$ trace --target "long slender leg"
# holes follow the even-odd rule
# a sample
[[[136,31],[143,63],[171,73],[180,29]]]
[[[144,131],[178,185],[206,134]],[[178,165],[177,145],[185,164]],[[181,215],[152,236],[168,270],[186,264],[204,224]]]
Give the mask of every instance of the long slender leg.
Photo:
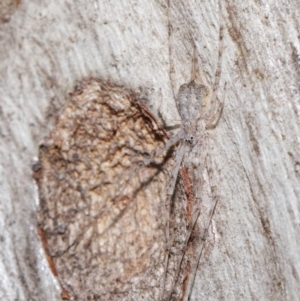
[[[193,215],[192,220],[189,226],[188,233],[185,240],[183,250],[182,248],[182,252],[176,271],[175,276],[172,282],[171,289],[166,300],[169,301],[171,298],[175,286],[180,273],[181,268],[182,264],[189,241],[192,233],[197,221],[200,214],[200,208],[197,208]]]
[[[222,0],[219,0],[219,21],[220,25],[219,32],[219,40],[218,61],[217,66],[214,78],[214,83],[212,88],[211,101],[212,107],[210,111],[209,109],[208,116],[207,129],[210,129],[215,128],[219,120],[222,113],[223,105],[223,104],[217,101],[216,93],[219,87],[222,66],[223,56],[223,49],[224,51],[223,40],[224,30],[222,14]],[[225,86],[226,88],[226,83]]]
[[[163,295],[164,297],[166,279],[169,260],[170,254],[170,228],[169,230],[170,224],[170,205],[172,197],[173,196],[176,183],[179,171],[184,155],[186,151],[186,146],[184,142],[185,141],[182,141],[177,150],[175,160],[174,167],[171,175],[170,182],[167,192],[166,207],[167,216],[166,217],[166,253],[165,258],[164,271],[162,287],[162,291],[160,300],[163,300]]]
[[[207,124],[206,127],[207,130],[213,129],[217,126],[222,114],[223,110],[223,103],[219,103],[217,109],[216,107],[216,111],[213,114],[211,118]]]
[[[169,73],[171,85],[173,95],[174,99],[176,98],[175,91],[175,89],[173,81],[174,67],[172,50],[171,43],[172,30],[173,30],[171,23],[171,0],[167,0],[168,19],[168,43],[169,61]]]
[[[217,195],[216,194],[216,185],[215,185],[212,173],[212,165],[211,158],[210,154],[211,154],[209,147],[208,149],[208,153],[206,157],[206,161],[207,171],[209,176],[209,180],[211,189],[211,196],[213,200],[212,203],[206,222],[205,227],[202,233],[203,233],[196,258],[196,261],[193,267],[186,292],[185,296],[183,300],[189,300],[190,298],[195,279],[196,274],[201,257],[203,250],[204,244],[207,237],[208,232],[211,221],[217,205],[219,199]]]
[[[209,85],[206,79],[201,62],[201,61],[198,60],[198,57],[196,45],[193,39],[192,38],[193,46],[193,60],[192,64],[191,81],[196,80],[200,83],[208,87]]]
[[[208,147],[208,135],[202,137],[202,138],[189,152],[186,158],[184,163],[187,167],[188,171],[192,178],[192,183],[193,192],[192,197],[193,209],[192,207],[193,212],[191,220],[189,224],[185,241],[181,250],[181,255],[178,261],[176,269],[175,276],[172,282],[171,289],[166,300],[169,301],[171,298],[173,292],[180,273],[184,257],[188,248],[188,244],[194,228],[197,222],[198,218],[200,214],[200,207],[201,195],[203,187],[203,171],[205,167],[205,158],[207,157]]]
[[[168,140],[165,145],[155,151],[150,157],[145,160],[144,161],[145,164],[148,165],[154,160],[152,159],[160,155],[164,152],[169,150],[172,146],[179,142],[179,141],[182,137],[182,131],[180,130],[179,132]]]
[[[215,79],[214,82],[212,89],[212,99],[214,99],[217,90],[219,86],[220,79],[222,66],[223,56],[223,49],[224,51],[223,40],[224,30],[222,14],[222,0],[219,0],[219,25],[220,23],[219,32],[219,40],[218,61],[216,70],[214,78]]]

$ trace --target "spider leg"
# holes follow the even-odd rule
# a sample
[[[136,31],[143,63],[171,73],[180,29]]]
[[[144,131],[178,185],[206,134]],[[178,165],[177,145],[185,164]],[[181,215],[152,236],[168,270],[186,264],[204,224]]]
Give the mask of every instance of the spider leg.
[[[180,273],[184,257],[188,248],[189,241],[200,214],[201,208],[200,210],[201,195],[203,187],[203,172],[205,165],[205,158],[207,157],[208,147],[208,136],[200,135],[201,138],[198,142],[189,152],[188,157],[186,155],[184,165],[188,166],[188,171],[191,175],[193,184],[192,184],[194,192],[192,196],[192,202],[194,206],[191,220],[190,220],[185,241],[181,250],[181,255],[178,261],[176,271],[171,285],[171,289],[169,292],[166,300],[169,301],[171,298],[173,292]]]
[[[177,134],[170,138],[165,144],[165,145],[158,149],[148,158],[144,160],[145,165],[148,165],[154,160],[152,159],[158,156],[159,156],[166,151],[167,151],[174,145],[179,142],[183,135],[182,130],[180,130]]]
[[[198,254],[197,254],[195,263],[192,268],[191,276],[189,280],[188,286],[186,290],[185,297],[181,300],[190,300],[191,295],[193,286],[194,286],[195,278],[198,267],[201,257],[203,250],[204,244],[207,237],[209,227],[214,213],[218,202],[219,198],[216,193],[216,187],[214,179],[212,173],[212,168],[211,155],[210,157],[211,152],[209,151],[208,152],[206,158],[206,166],[209,178],[210,185],[211,189],[212,201],[212,205],[209,212],[205,225],[205,227],[202,232],[203,234],[201,238],[201,242],[199,247],[198,245]],[[209,149],[209,145],[207,143],[208,149]]]
[[[170,240],[170,207],[171,199],[174,193],[176,183],[180,167],[187,147],[183,140],[182,140],[176,152],[174,167],[171,175],[170,182],[167,192],[166,207],[166,213],[167,211],[166,220],[166,251],[164,268],[164,272],[162,286],[162,291],[161,298],[159,299],[163,300],[165,289],[166,280],[168,264],[169,264],[170,250],[171,243]]]
[[[194,39],[192,39],[193,45],[193,57],[191,75],[191,82],[192,80],[196,80],[200,83],[201,83],[207,87],[209,86],[209,85],[206,79],[201,62],[201,61],[198,60],[197,54],[197,50],[196,45]]]
[[[179,276],[182,264],[190,238],[197,221],[200,214],[200,208],[197,208],[194,213],[193,216],[192,220],[190,223],[188,231],[188,235],[187,235],[184,243],[184,247],[183,247],[181,256],[176,270],[175,276],[172,282],[171,289],[166,300],[168,301],[170,300],[176,284],[176,282]]]
[[[218,105],[215,111],[216,112],[211,113],[212,115],[209,119],[208,123],[206,125],[206,129],[208,129],[208,130],[216,128],[221,117],[223,110],[223,103],[218,102]]]
[[[210,97],[211,101],[211,104],[216,103],[211,109],[208,113],[208,122],[206,128],[208,129],[212,129],[216,127],[220,118],[222,114],[223,107],[223,103],[222,103],[218,101],[217,100],[216,94],[219,87],[223,57],[224,47],[223,43],[224,29],[222,15],[222,2],[223,1],[219,0],[219,20],[220,24],[219,35],[219,42],[218,61],[216,70],[214,78],[214,83],[212,88],[212,92]],[[226,82],[225,85],[224,89],[226,92]]]

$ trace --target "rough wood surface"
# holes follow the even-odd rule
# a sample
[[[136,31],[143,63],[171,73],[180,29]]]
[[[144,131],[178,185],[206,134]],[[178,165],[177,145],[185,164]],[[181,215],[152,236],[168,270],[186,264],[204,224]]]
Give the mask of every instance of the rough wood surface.
[[[1,91],[0,114],[1,207],[0,214],[1,247],[0,256],[0,300],[60,300],[60,289],[49,268],[36,229],[37,188],[32,178],[31,166],[37,156],[39,142],[48,134],[57,113],[69,100],[69,95],[78,81],[93,77],[123,85],[147,98],[149,108],[170,123],[178,119],[172,88],[177,91],[179,86],[190,78],[192,48],[191,35],[195,40],[203,70],[211,81],[214,74],[218,55],[218,3],[209,1],[180,1],[171,5],[170,16],[173,33],[170,41],[168,35],[168,9],[166,1],[5,1],[0,18],[0,87]],[[191,300],[297,300],[300,293],[300,219],[299,215],[300,185],[300,143],[299,28],[300,10],[298,0],[286,1],[223,1],[224,43],[224,55],[221,78],[221,88],[227,81],[226,95],[220,87],[218,96],[226,99],[222,120],[215,132],[212,158],[220,201],[213,218],[211,237],[200,263]],[[174,75],[170,82],[169,43],[173,49]]]

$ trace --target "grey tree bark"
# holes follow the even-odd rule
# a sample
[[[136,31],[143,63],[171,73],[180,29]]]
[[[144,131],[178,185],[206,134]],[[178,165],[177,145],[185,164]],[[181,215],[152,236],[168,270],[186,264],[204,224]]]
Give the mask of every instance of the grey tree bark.
[[[93,77],[109,81],[140,93],[147,99],[149,108],[156,114],[171,122],[178,119],[173,95],[190,77],[192,46],[191,39],[195,40],[203,71],[212,83],[217,64],[219,21],[217,1],[179,1],[168,6],[166,1],[41,1],[2,1],[0,16],[0,75],[1,99],[0,120],[1,150],[0,273],[0,300],[60,300],[60,289],[48,266],[36,229],[37,188],[32,176],[31,166],[37,156],[39,142],[48,132],[58,111],[68,100],[68,94],[79,80]],[[205,253],[200,263],[191,300],[298,300],[300,293],[300,184],[300,140],[299,30],[300,10],[298,1],[243,1],[227,0],[222,2],[224,33],[223,64],[218,98],[225,100],[223,116],[215,132],[212,158],[220,200],[211,224],[214,237],[210,251]],[[170,52],[173,60],[174,76],[170,76]],[[169,20],[172,27],[172,36],[168,35]],[[223,88],[226,81],[226,92]]]

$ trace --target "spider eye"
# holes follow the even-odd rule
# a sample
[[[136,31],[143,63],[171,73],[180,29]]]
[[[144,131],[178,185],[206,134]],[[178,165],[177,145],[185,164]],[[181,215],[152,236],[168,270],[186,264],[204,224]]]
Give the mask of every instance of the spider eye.
[[[191,144],[193,144],[194,137],[192,136],[187,136],[185,139],[185,141]]]
[[[191,144],[193,143],[193,141],[194,137],[192,136],[188,137],[185,139],[185,140]]]

